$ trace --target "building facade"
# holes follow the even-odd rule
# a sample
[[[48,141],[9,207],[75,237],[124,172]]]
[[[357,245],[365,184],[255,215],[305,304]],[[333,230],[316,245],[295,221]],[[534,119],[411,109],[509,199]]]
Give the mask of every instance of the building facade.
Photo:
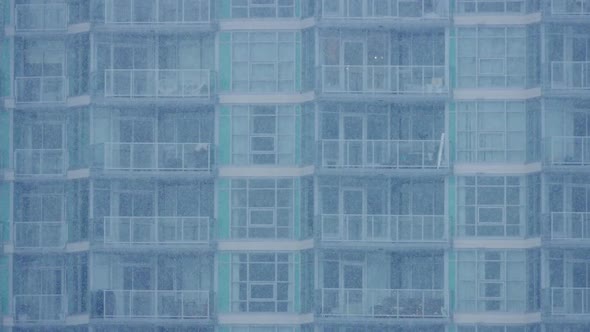
[[[590,0],[3,0],[0,37],[0,215],[3,242],[0,263],[0,306],[2,331],[131,332],[575,332],[590,331]]]

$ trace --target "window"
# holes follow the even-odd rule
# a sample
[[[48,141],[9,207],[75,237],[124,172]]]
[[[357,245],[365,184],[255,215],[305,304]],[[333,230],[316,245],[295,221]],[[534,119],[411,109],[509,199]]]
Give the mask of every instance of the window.
[[[293,259],[292,254],[280,253],[265,254],[257,253],[251,253],[249,254],[236,254],[232,255],[232,312],[293,312]]]
[[[477,87],[486,88],[525,87],[526,57],[526,30],[522,28],[458,28],[458,88],[473,88]]]
[[[296,33],[292,32],[233,32],[232,37],[232,90],[236,92],[295,92],[295,66],[296,42]]]
[[[469,162],[524,162],[526,158],[526,114],[524,102],[462,102],[457,105],[458,114],[457,121],[457,160]]]
[[[488,311],[525,312],[526,282],[526,270],[525,259],[526,255],[524,251],[458,251],[458,282],[457,286],[458,304],[458,312]]]
[[[535,10],[538,10],[539,6],[538,0],[458,0],[458,12],[464,14],[472,14],[476,13],[481,14],[500,13],[519,14],[523,14],[526,12],[531,12]]]
[[[524,325],[478,325],[476,326],[458,326],[458,332],[539,332],[541,328],[537,325],[532,325],[528,326]]]
[[[231,185],[231,212],[232,238],[293,238],[293,202],[294,198],[293,181],[289,179],[269,180],[232,180]]]
[[[459,197],[458,232],[460,236],[524,236],[524,224],[526,199],[525,184],[525,178],[513,176],[481,176],[479,177],[461,177],[458,181],[458,191]]]
[[[295,0],[232,0],[232,18],[253,18],[258,17],[271,18],[280,17],[278,18],[294,17],[295,9],[294,4]]]
[[[294,332],[296,328],[292,327],[278,327],[270,326],[272,327],[264,326],[241,326],[239,327],[233,327],[231,328],[231,332]]]

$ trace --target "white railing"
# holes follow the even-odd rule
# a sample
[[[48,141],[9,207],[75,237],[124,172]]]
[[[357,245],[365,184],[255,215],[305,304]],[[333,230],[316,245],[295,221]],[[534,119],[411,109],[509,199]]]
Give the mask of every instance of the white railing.
[[[29,77],[15,77],[15,98],[17,103],[53,103],[64,102],[66,98],[65,80],[65,76],[33,76]]]
[[[104,75],[104,91],[105,97],[114,97],[137,98],[156,97],[169,98],[167,97],[188,98],[194,97],[207,98],[211,96],[211,81],[210,70],[202,69],[193,69],[195,70],[184,69],[106,69]]]
[[[362,1],[354,0],[322,0],[322,17],[326,18],[353,19],[358,19],[369,18],[373,19],[386,18],[418,18],[423,19],[440,18],[444,18],[448,17],[448,1],[444,0],[400,0],[396,1],[386,0]]]
[[[476,13],[479,14],[502,13],[522,14],[526,12],[526,0],[457,0],[457,12],[463,14],[472,14]]]
[[[590,136],[552,136],[544,139],[544,159],[546,164],[560,166],[585,166],[590,165]]]
[[[94,301],[93,316],[99,318],[165,318],[188,319],[206,319],[210,317],[210,292],[205,290],[103,290],[94,292]]]
[[[246,219],[243,224],[232,223],[231,229],[232,238],[241,239],[292,239],[293,235],[292,214],[292,208],[255,208],[251,207],[245,210],[246,215]],[[265,222],[260,222],[263,218]]]
[[[445,70],[444,66],[384,66],[362,65],[321,65],[322,85],[322,91],[326,93],[354,93],[385,94],[441,94],[449,92],[445,82]]]
[[[324,139],[319,142],[319,150],[321,158],[321,166],[328,168],[379,168],[383,169],[392,168],[439,168],[446,165],[442,152],[443,146],[443,140],[357,140],[331,139]]]
[[[551,0],[551,14],[556,15],[590,15],[590,0]]]
[[[56,222],[42,221],[40,222],[15,222],[13,225],[14,229],[14,233],[13,237],[14,241],[14,247],[21,249],[37,249],[58,248],[62,248],[65,246],[67,237],[67,230],[65,222]]]
[[[557,240],[590,240],[590,212],[551,212],[549,216],[549,231],[550,239]]]
[[[50,175],[61,175],[65,174],[66,167],[65,156],[65,150],[61,149],[16,149],[14,152],[15,173],[18,175],[37,176]]]
[[[127,246],[140,245],[172,245],[195,244],[205,244],[209,242],[210,236],[210,218],[206,217],[123,217],[105,217],[101,225],[94,225],[98,228],[95,233],[96,239],[108,245],[123,245]]]
[[[64,308],[65,310],[65,296],[58,294],[39,294],[35,295],[14,295],[13,310],[16,322],[43,322],[60,321],[65,319]]]
[[[553,287],[549,289],[548,309],[552,315],[582,315],[587,317],[590,313],[590,288],[584,288],[568,287],[564,288],[560,287]]]
[[[149,24],[189,24],[206,23],[210,21],[210,15],[209,0],[183,0],[174,2],[158,0],[105,0],[105,23],[110,24],[142,25]],[[179,7],[171,8],[172,4],[179,4]]]
[[[439,242],[445,240],[445,218],[441,215],[361,215],[339,214],[322,214],[320,221],[321,241],[352,242],[377,242],[381,243],[386,242]]]
[[[590,90],[590,61],[551,61],[551,89],[577,89]]]
[[[40,3],[38,4],[15,4],[15,27],[17,31],[59,31],[67,29],[67,21],[68,15],[66,3],[62,3],[44,4]]]
[[[95,150],[97,161],[97,166],[110,170],[149,170],[172,171],[208,171],[212,169],[213,155],[213,151],[211,143],[100,143],[95,146]]]
[[[320,315],[325,316],[393,318],[442,318],[447,317],[447,310],[445,310],[445,299],[443,290],[399,289],[333,289],[325,288],[319,290],[320,302]]]

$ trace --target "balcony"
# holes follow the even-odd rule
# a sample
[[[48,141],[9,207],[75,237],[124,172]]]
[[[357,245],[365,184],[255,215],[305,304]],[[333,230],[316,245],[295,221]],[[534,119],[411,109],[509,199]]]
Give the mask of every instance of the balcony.
[[[374,244],[380,246],[387,244],[405,244],[420,245],[436,243],[444,243],[446,239],[445,224],[445,218],[441,215],[361,215],[339,214],[321,214],[319,228],[322,242],[354,246]]]
[[[384,170],[407,169],[446,169],[448,165],[444,157],[444,137],[439,140],[357,140],[335,139],[324,139],[319,142],[320,166],[327,169],[380,169]]]
[[[63,321],[65,317],[64,311],[65,307],[65,296],[58,294],[38,294],[34,295],[15,295],[13,298],[13,303],[14,307],[13,311],[16,323],[47,323]]]
[[[94,167],[112,171],[154,171],[177,172],[209,172],[212,170],[214,154],[213,147],[210,143],[126,143],[115,142],[111,143],[102,143],[94,145],[95,163]]]
[[[585,244],[590,245],[590,212],[551,212],[546,217],[546,228],[544,231],[544,237],[551,241],[563,241],[564,245],[573,244]]]
[[[527,8],[527,5],[533,7],[529,4],[526,3],[531,1],[529,0],[457,0],[457,12],[462,15],[475,15],[504,14],[515,14],[520,15],[528,13],[532,11],[538,11],[539,7]]]
[[[544,162],[546,166],[568,167],[573,166],[573,167],[586,166],[590,165],[590,136],[552,136],[544,139]]]
[[[100,222],[94,224],[94,241],[110,247],[169,246],[198,246],[209,245],[211,236],[211,219],[208,217],[164,217],[156,216],[148,217],[106,217]]]
[[[552,61],[550,73],[551,77],[551,90],[590,90],[590,61]]]
[[[15,222],[13,225],[13,233],[14,248],[17,250],[27,250],[42,251],[50,249],[63,249],[67,241],[67,228],[64,222],[43,221],[41,222]]]
[[[44,32],[65,31],[67,28],[67,19],[68,15],[67,10],[67,5],[64,3],[50,3],[46,4],[38,3],[36,4],[16,4],[15,9],[15,28],[17,32]]]
[[[15,173],[18,176],[60,176],[65,174],[66,168],[66,164],[65,160],[66,152],[64,149],[17,149],[14,151]]]
[[[336,318],[340,320],[354,318],[399,319],[417,319],[421,318],[432,319],[445,319],[448,315],[445,306],[444,290],[431,289],[337,289],[324,288],[319,290],[319,316],[327,318]]]
[[[64,76],[33,76],[29,77],[15,77],[15,98],[17,103],[63,103],[66,99],[66,88],[65,84],[66,80]]]
[[[105,4],[104,23],[110,25],[192,25],[208,23],[211,21],[209,4],[209,0],[183,0],[171,2],[164,0],[105,0]],[[178,8],[174,8],[177,4],[181,4]]]
[[[174,319],[197,320],[210,319],[212,316],[212,308],[210,305],[211,292],[206,290],[101,290],[93,292],[93,301],[92,318],[103,319],[139,318],[144,319]]]
[[[212,95],[212,89],[213,83],[211,71],[206,69],[197,69],[193,70],[183,69],[108,69],[104,71],[104,97],[111,98],[129,98],[133,99],[148,98],[191,98],[210,99]]]
[[[322,65],[321,70],[321,92],[325,95],[341,95],[356,98],[360,96],[374,96],[380,98],[385,98],[394,95],[444,96],[449,93],[445,80],[445,66],[399,66],[341,65]]]
[[[553,287],[545,290],[548,298],[545,300],[547,313],[552,316],[556,316],[567,317],[586,320],[590,319],[590,288],[566,287],[567,288],[559,287]]]
[[[560,16],[586,16],[590,15],[590,0],[551,0],[550,8],[551,10],[551,15]]]

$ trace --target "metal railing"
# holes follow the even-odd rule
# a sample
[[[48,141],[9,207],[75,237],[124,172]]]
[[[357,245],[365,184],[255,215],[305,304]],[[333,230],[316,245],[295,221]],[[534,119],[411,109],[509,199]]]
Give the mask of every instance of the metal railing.
[[[546,290],[548,291],[547,308],[551,315],[582,315],[586,316],[590,314],[590,288],[564,287],[553,287]]]
[[[481,222],[470,224],[461,223],[457,225],[458,235],[468,237],[518,237],[523,235],[524,232],[522,223],[514,224],[503,222],[487,223],[479,221]],[[504,210],[504,208],[499,206],[491,207]],[[479,213],[479,209],[477,209],[477,213]],[[520,215],[524,215],[522,211]],[[485,207],[490,208],[490,205]]]
[[[551,61],[551,89],[577,89],[590,90],[590,61]]]
[[[100,143],[95,145],[95,166],[109,170],[148,170],[171,171],[211,171],[213,162],[213,146],[209,143],[113,143]]]
[[[136,25],[155,24],[191,24],[206,23],[210,21],[210,15],[209,0],[182,0],[179,2],[173,1],[181,6],[177,8],[171,8],[171,2],[158,0],[105,0],[105,11],[104,15],[106,24]]]
[[[13,235],[14,247],[18,249],[38,249],[59,248],[63,248],[67,241],[67,228],[65,222],[56,222],[42,221],[40,222],[15,222],[13,225]]]
[[[544,161],[546,165],[561,166],[586,166],[590,165],[590,136],[552,136],[544,139]]]
[[[231,228],[232,238],[239,239],[292,239],[293,235],[292,208],[271,208],[252,207],[244,209],[245,217],[244,223],[232,223]],[[264,222],[259,222],[264,219]]]
[[[15,98],[17,103],[53,103],[64,102],[66,98],[65,76],[33,76],[29,77],[15,77]]]
[[[445,218],[441,215],[361,215],[339,214],[322,214],[320,217],[320,231],[322,241],[339,242],[389,242],[440,242],[446,240],[445,231]]]
[[[15,173],[18,175],[34,176],[53,175],[61,175],[65,174],[66,168],[66,163],[65,158],[66,154],[64,149],[16,149],[14,152]]]
[[[42,322],[61,321],[65,319],[64,308],[65,310],[65,296],[58,294],[38,294],[34,295],[15,295],[13,298],[13,310],[16,322]]]
[[[210,98],[212,91],[212,82],[210,70],[206,69],[106,69],[104,73],[104,93],[105,97],[114,97],[137,98],[155,97],[170,98],[174,97],[181,98]]]
[[[449,92],[445,80],[445,66],[390,66],[359,65],[321,65],[321,75],[322,79],[321,86],[323,92],[328,93],[345,93],[394,94],[441,94]]]
[[[590,15],[590,0],[551,0],[551,15]]]
[[[382,169],[393,168],[435,168],[446,167],[446,163],[443,151],[444,137],[439,140],[360,140],[326,139],[320,141],[318,150],[320,155],[321,167],[332,168],[378,168]]]
[[[211,219],[208,217],[163,217],[159,216],[133,217],[120,217],[105,217],[102,221],[98,221],[94,226],[94,241],[98,241],[108,245],[122,245],[126,246],[143,245],[174,245],[207,244],[210,240],[210,231]]]
[[[68,20],[67,4],[63,3],[59,3],[45,4],[40,3],[36,4],[15,4],[15,25],[16,31],[58,31],[67,30]]]
[[[319,295],[320,315],[326,317],[364,317],[387,318],[442,318],[447,317],[447,310],[445,308],[445,296],[443,290],[410,289],[337,289],[325,288],[319,290]]]
[[[92,311],[93,317],[106,319],[113,318],[165,318],[188,319],[207,319],[211,317],[210,297],[211,295],[210,291],[204,290],[102,290],[93,292],[93,307]]]
[[[457,12],[463,14],[478,14],[501,13],[505,13],[522,14],[527,12],[526,4],[526,0],[457,0]]]
[[[409,0],[387,1],[381,0],[369,1],[347,0],[322,0],[322,17],[329,18],[363,19],[366,18],[374,19],[385,18],[419,18],[424,19],[441,18],[445,18],[449,16],[448,9],[448,1],[442,0]]]
[[[552,240],[590,240],[590,212],[552,212],[547,216],[548,228],[545,234]]]

